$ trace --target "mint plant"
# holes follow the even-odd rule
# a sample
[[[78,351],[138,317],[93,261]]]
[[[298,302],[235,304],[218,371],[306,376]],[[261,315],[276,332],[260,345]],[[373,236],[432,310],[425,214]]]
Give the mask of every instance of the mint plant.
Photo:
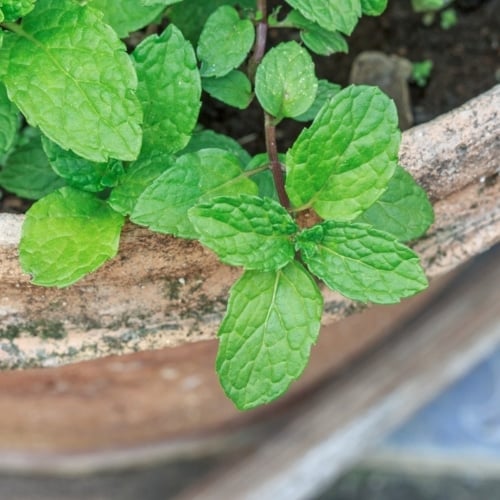
[[[440,21],[440,27],[445,30],[449,29],[456,25],[458,21],[457,12],[453,7],[449,7],[453,2],[453,0],[412,0],[412,7],[415,12],[422,14],[422,21],[424,25],[429,26],[433,24],[437,14],[439,13]]]
[[[270,12],[266,0],[123,0],[116,2],[101,0],[0,0],[0,186],[36,201],[26,214],[19,251],[22,267],[37,285],[67,287],[116,256],[121,228],[127,219],[154,231],[197,240],[217,254],[222,262],[245,269],[231,289],[227,310],[219,330],[220,346],[216,364],[222,387],[238,408],[247,409],[272,401],[283,394],[304,369],[319,332],[323,303],[319,282],[355,301],[391,304],[426,289],[427,281],[417,255],[403,243],[421,236],[433,220],[432,208],[424,192],[398,162],[400,135],[394,103],[376,87],[364,86],[341,87],[316,77],[311,52],[324,55],[347,50],[345,35],[351,35],[361,15],[380,15],[386,7],[387,0],[286,0],[280,8]],[[262,109],[266,151],[253,157],[233,139],[197,126],[202,92],[244,111],[254,99]],[[275,132],[284,118],[309,122],[288,151],[279,151]],[[129,33],[166,17],[166,27],[126,51]],[[268,31],[283,28],[298,30],[301,41],[285,41],[268,49]],[[309,228],[298,223],[304,210],[315,214],[318,222]]]

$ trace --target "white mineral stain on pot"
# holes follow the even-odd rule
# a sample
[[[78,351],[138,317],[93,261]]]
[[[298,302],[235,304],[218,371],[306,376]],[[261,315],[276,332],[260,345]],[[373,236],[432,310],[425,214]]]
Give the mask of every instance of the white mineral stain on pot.
[[[186,390],[193,390],[200,386],[202,382],[201,378],[196,375],[192,375],[185,378],[184,379],[181,384],[182,388]]]
[[[167,380],[174,380],[178,378],[179,374],[177,370],[173,368],[169,367],[165,367],[160,370],[160,375],[162,379]]]

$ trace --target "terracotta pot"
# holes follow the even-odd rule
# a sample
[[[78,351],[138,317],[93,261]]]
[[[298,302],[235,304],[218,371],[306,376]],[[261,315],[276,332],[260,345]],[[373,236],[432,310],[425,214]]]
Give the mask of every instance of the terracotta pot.
[[[193,436],[208,449],[230,426],[248,424],[285,408],[333,370],[337,370],[389,332],[392,325],[410,315],[432,297],[432,291],[395,308],[375,308],[337,324],[341,320],[361,307],[325,289],[324,329],[336,324],[331,334],[322,335],[320,347],[315,349],[306,375],[287,398],[273,406],[245,414],[238,414],[219,389],[213,367],[216,349],[215,332],[224,310],[228,290],[240,271],[220,264],[212,253],[195,243],[158,235],[131,225],[124,229],[119,256],[69,289],[49,289],[32,286],[18,266],[17,249],[23,217],[0,213],[0,365],[6,370],[0,377],[0,467],[68,467],[73,464],[101,463],[124,459],[121,450],[154,453],[180,452],[172,440],[182,438],[182,451],[191,450]],[[500,85],[457,109],[429,123],[404,132],[400,161],[428,190],[435,206],[436,221],[426,237],[414,245],[430,278],[436,278],[500,241],[500,184],[496,180],[500,150],[497,113],[500,99]],[[358,331],[356,336],[348,335],[347,330]]]

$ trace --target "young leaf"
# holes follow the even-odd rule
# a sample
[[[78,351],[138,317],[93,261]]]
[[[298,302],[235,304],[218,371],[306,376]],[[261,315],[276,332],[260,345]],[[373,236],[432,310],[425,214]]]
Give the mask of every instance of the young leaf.
[[[157,178],[141,195],[132,213],[131,220],[136,223],[147,226],[154,231],[171,234],[186,238],[197,238],[197,233],[188,217],[188,210],[199,202],[207,201],[216,196],[229,195],[242,193],[251,194],[256,194],[257,186],[244,175],[238,158],[228,152],[215,149],[206,149],[193,153],[185,154],[177,159],[174,166]]]
[[[147,38],[135,49],[132,55],[136,67],[139,80],[138,95],[144,110],[144,136],[141,154],[157,151],[175,153],[185,147],[196,124],[201,104],[201,82],[193,49],[189,42],[185,40],[181,32],[174,26],[170,24],[160,36],[154,35]]]
[[[293,261],[283,269],[268,272],[246,271],[231,289],[227,312],[219,330],[220,342],[216,365],[222,387],[227,395],[239,409],[246,410],[271,401],[286,392],[291,382],[300,376],[308,362],[311,347],[316,341],[319,332],[323,301],[321,293],[314,281],[300,263]]]
[[[300,34],[302,40],[307,47],[312,51],[318,54],[326,56],[339,52],[348,53],[348,45],[344,37],[337,31],[326,30],[318,24],[307,19],[296,10],[292,10],[286,18],[284,22],[289,23],[302,30]]]
[[[255,34],[252,22],[247,19],[241,20],[237,10],[228,5],[223,5],[210,15],[200,35],[197,51],[201,64],[200,74],[204,77],[221,77],[226,75],[232,70],[238,67],[246,58],[254,42]]]
[[[50,165],[46,155],[42,148],[41,140],[39,132],[35,129],[27,128],[23,132],[16,147],[6,158],[5,163],[0,170],[0,186],[20,197],[32,200],[36,200],[41,198],[64,185],[65,183],[53,170]]]
[[[213,97],[231,106],[241,109],[247,108],[252,99],[252,90],[250,81],[244,73],[238,70],[234,70],[220,78],[202,78],[202,85],[204,90]]]
[[[35,203],[28,211],[23,226],[19,250],[21,264],[23,271],[32,275],[32,282],[38,285],[63,287],[71,284],[99,267],[107,260],[115,256],[118,249],[119,237],[124,218],[92,194],[67,187],[63,187]]]
[[[214,251],[223,262],[235,266],[242,266],[246,269],[266,271],[276,270],[285,266],[294,258],[294,246],[290,237],[297,232],[298,227],[285,209],[278,203],[270,199],[254,196],[240,195],[236,196],[217,197],[206,203],[200,203],[189,211],[189,218],[199,235],[198,238],[202,244]]]
[[[131,214],[139,197],[148,186],[165,171],[173,165],[175,158],[165,153],[158,153],[145,156],[142,156],[137,160],[129,165],[124,175],[120,176],[117,186],[113,189],[108,199],[108,203],[114,210],[123,215],[127,216]]]
[[[115,30],[120,38],[124,38],[128,36],[130,32],[136,31],[146,26],[156,19],[159,15],[165,9],[166,1],[146,4],[144,1],[138,3],[137,0],[120,0],[119,2],[115,0],[90,0],[90,5],[95,8],[103,12],[104,15],[103,20]]]
[[[0,3],[0,17],[3,17],[2,21],[9,22],[13,22],[26,15],[33,10],[36,0],[2,0]]]
[[[286,189],[291,201],[295,207],[312,206],[321,217],[344,221],[354,219],[375,202],[385,190],[396,168],[400,134],[395,104],[382,91],[375,87],[361,86],[350,86],[340,92],[329,102],[322,109],[308,129],[304,129],[287,154],[286,161],[287,170]]]
[[[428,283],[417,255],[407,247],[395,240],[393,236],[373,228],[367,224],[327,221],[302,232],[297,239],[297,247],[301,250],[303,259],[310,271],[320,278],[332,289],[338,291],[347,297],[358,301],[386,304],[399,302],[401,298],[413,295],[427,287]]]
[[[15,105],[8,99],[5,87],[0,81],[0,158],[8,152],[13,145],[18,132],[20,121],[19,113]]]
[[[93,161],[106,162],[110,157],[125,160],[132,160],[137,157],[141,143],[141,129],[142,111],[135,95],[136,77],[133,67],[123,45],[113,30],[102,21],[102,13],[86,6],[81,6],[72,0],[38,0],[34,10],[24,18],[21,25],[13,24],[8,27],[16,32],[6,34],[0,53],[0,68],[4,68],[3,79],[10,97],[22,112],[30,124],[39,126],[43,133],[59,145]]]
[[[351,34],[359,19],[362,14],[360,0],[286,0],[288,4],[299,11],[306,18],[318,24],[325,29],[329,31],[339,31],[347,35]]]
[[[229,152],[238,157],[241,165],[245,165],[250,162],[251,158],[250,154],[234,139],[226,135],[217,133],[212,130],[206,129],[202,129],[193,134],[189,143],[179,154],[179,156],[184,154],[198,151],[202,149],[220,149]]]
[[[271,49],[264,57],[256,72],[255,91],[258,99],[263,108],[270,114],[279,119],[285,117],[295,117],[305,112],[313,104],[318,85],[313,62],[308,52],[297,43],[292,41],[283,43]]]
[[[363,14],[371,16],[377,16],[383,13],[387,7],[388,0],[361,0],[361,5]]]
[[[434,220],[433,210],[426,193],[402,167],[398,166],[394,175],[389,182],[387,190],[383,194],[371,207],[357,218],[355,222],[365,222],[380,230],[391,234],[400,241],[407,241],[417,238],[425,233]]]
[[[99,192],[116,184],[117,180],[124,172],[122,164],[120,161],[112,159],[105,163],[92,162],[73,153],[73,152],[65,150],[45,137],[43,137],[42,142],[43,148],[52,167],[55,172],[66,181],[67,185],[91,192]]]
[[[340,92],[341,88],[339,84],[332,83],[327,80],[320,79],[318,82],[318,88],[315,100],[309,109],[304,113],[300,115],[293,118],[298,121],[312,121],[318,114],[322,107],[336,95]]]

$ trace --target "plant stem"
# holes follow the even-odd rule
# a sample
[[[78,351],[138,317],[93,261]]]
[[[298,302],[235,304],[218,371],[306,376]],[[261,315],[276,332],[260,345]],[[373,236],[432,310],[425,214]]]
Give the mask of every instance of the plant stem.
[[[265,134],[266,150],[269,157],[272,174],[277,193],[281,204],[288,209],[290,206],[290,202],[285,190],[282,166],[279,160],[276,138],[276,125],[274,117],[264,111],[265,123]],[[248,75],[252,82],[254,82],[257,69],[265,54],[267,39],[268,28],[267,11],[267,0],[257,0],[257,9],[261,17],[256,28],[256,38],[252,55],[248,65]]]
[[[254,82],[256,70],[262,59],[265,53],[267,38],[268,27],[267,16],[267,0],[257,0],[257,9],[261,16],[261,20],[258,22],[256,30],[256,35],[253,52],[248,65],[248,75],[251,81]]]
[[[290,206],[290,202],[284,186],[284,178],[281,161],[279,161],[276,137],[276,128],[274,118],[265,111],[265,130],[266,148],[270,161],[271,169],[273,176],[274,183],[276,188],[280,203],[288,210]]]

